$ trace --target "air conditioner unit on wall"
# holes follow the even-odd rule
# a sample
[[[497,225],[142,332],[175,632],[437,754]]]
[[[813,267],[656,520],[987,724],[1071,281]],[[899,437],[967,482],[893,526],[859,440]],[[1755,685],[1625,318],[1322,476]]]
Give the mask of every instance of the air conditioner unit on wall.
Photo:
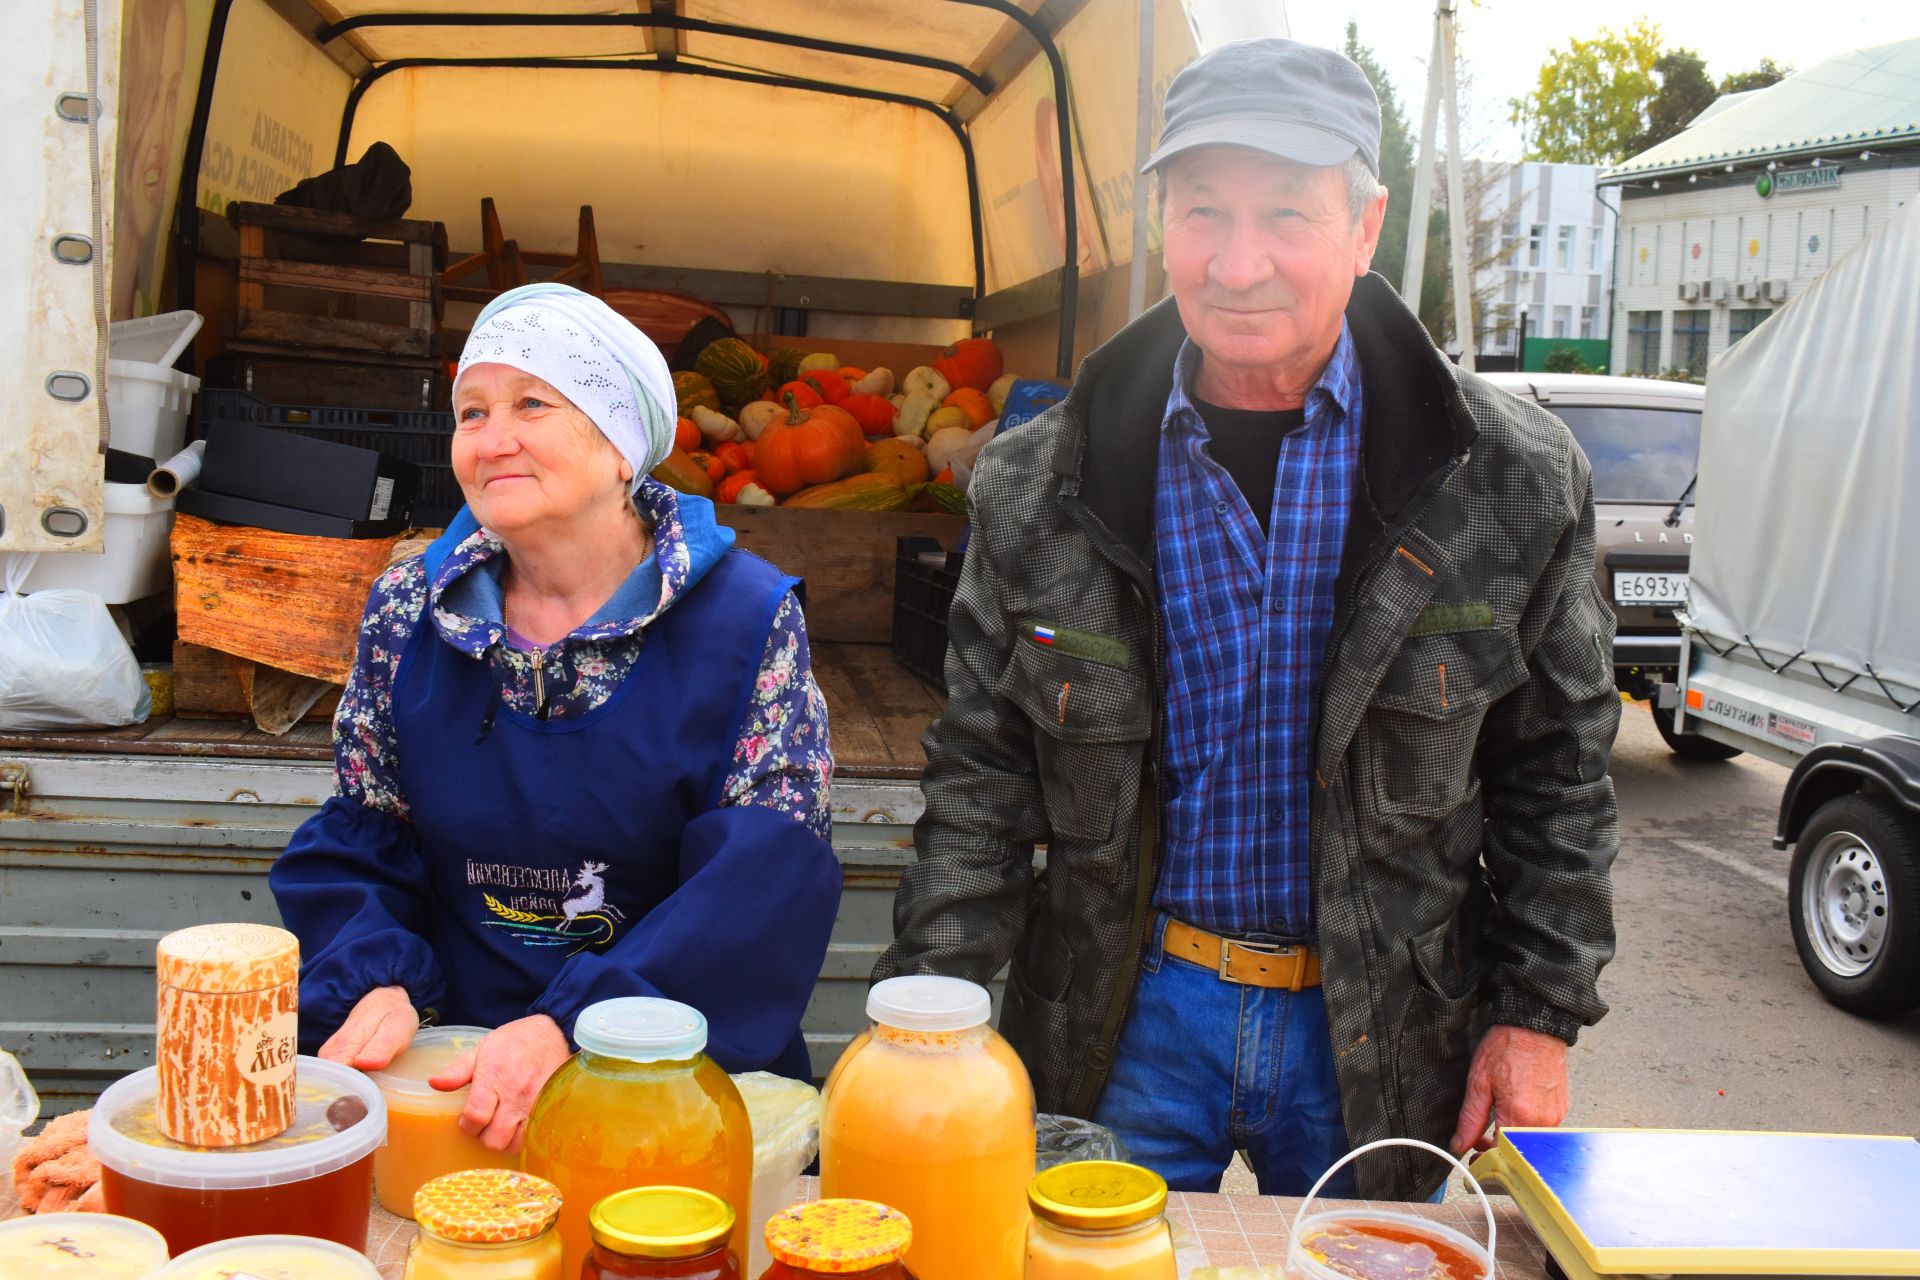
[[[1759,302],[1765,300],[1765,283],[1754,279],[1753,281],[1739,281],[1736,285],[1736,295],[1738,300],[1744,302]]]
[[[1679,282],[1677,293],[1679,300],[1685,302],[1697,302],[1701,295],[1701,287],[1699,282],[1691,281]]]
[[[1775,303],[1784,303],[1788,298],[1789,282],[1785,279],[1773,279],[1766,282],[1766,296],[1768,301]]]
[[[1731,282],[1725,279],[1715,279],[1707,282],[1705,295],[1709,300],[1717,304],[1724,305],[1730,301],[1732,296]]]

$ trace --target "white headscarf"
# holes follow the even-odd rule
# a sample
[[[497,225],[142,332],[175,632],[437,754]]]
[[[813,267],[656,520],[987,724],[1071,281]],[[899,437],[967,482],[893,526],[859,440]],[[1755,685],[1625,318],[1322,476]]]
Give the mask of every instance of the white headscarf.
[[[666,360],[650,339],[602,300],[563,284],[535,283],[504,292],[485,307],[467,338],[454,382],[456,400],[459,380],[474,363],[501,363],[543,379],[581,409],[616,448],[633,469],[633,487],[665,459],[673,445],[678,400]]]

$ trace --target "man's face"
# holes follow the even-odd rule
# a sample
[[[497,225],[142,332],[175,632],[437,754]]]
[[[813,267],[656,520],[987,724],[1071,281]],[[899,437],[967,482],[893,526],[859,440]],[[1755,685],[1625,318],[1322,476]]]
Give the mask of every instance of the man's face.
[[[1376,201],[1356,224],[1351,214],[1345,176],[1339,166],[1320,168],[1300,165],[1246,148],[1223,146],[1200,149],[1172,160],[1166,172],[1167,195],[1164,211],[1164,263],[1184,327],[1210,363],[1239,368],[1280,367],[1325,355],[1335,339],[1356,278],[1367,271],[1379,232],[1385,200]]]

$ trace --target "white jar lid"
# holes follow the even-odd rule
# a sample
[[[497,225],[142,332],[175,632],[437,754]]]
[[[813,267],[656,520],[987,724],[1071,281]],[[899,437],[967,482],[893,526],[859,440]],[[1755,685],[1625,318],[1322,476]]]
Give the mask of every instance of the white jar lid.
[[[28,1216],[0,1223],[0,1259],[6,1260],[0,1273],[16,1280],[146,1280],[168,1259],[166,1240],[149,1225],[124,1217],[92,1212],[63,1212]]]
[[[379,1272],[363,1254],[333,1241],[293,1235],[254,1235],[210,1243],[178,1256],[156,1273],[155,1280],[218,1280],[243,1274],[257,1280],[378,1280]]]
[[[883,980],[869,990],[866,1007],[869,1018],[879,1024],[904,1030],[931,1032],[957,1032],[986,1024],[991,1019],[991,998],[986,988],[962,979],[932,975],[912,975]]]
[[[589,1005],[577,1018],[572,1036],[583,1051],[634,1062],[690,1060],[703,1052],[708,1042],[707,1020],[697,1009],[677,1001],[645,997],[624,997]]]

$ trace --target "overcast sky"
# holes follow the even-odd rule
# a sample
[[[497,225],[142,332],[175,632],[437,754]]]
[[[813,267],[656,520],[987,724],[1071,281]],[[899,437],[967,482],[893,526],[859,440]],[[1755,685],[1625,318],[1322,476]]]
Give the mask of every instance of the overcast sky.
[[[1506,123],[1506,100],[1526,94],[1549,51],[1606,26],[1621,29],[1643,14],[1655,17],[1667,47],[1689,47],[1701,55],[1712,78],[1756,65],[1764,56],[1803,69],[1852,48],[1920,36],[1920,5],[1904,0],[1687,0],[1680,3],[1618,0],[1460,0],[1460,54],[1471,83],[1463,104],[1463,130],[1471,151],[1492,158],[1514,158],[1521,147],[1518,131]],[[1373,47],[1395,86],[1412,127],[1417,131],[1432,33],[1433,0],[1187,0],[1206,45],[1251,35],[1282,34],[1312,43],[1340,47],[1349,17],[1357,21],[1362,42]]]

